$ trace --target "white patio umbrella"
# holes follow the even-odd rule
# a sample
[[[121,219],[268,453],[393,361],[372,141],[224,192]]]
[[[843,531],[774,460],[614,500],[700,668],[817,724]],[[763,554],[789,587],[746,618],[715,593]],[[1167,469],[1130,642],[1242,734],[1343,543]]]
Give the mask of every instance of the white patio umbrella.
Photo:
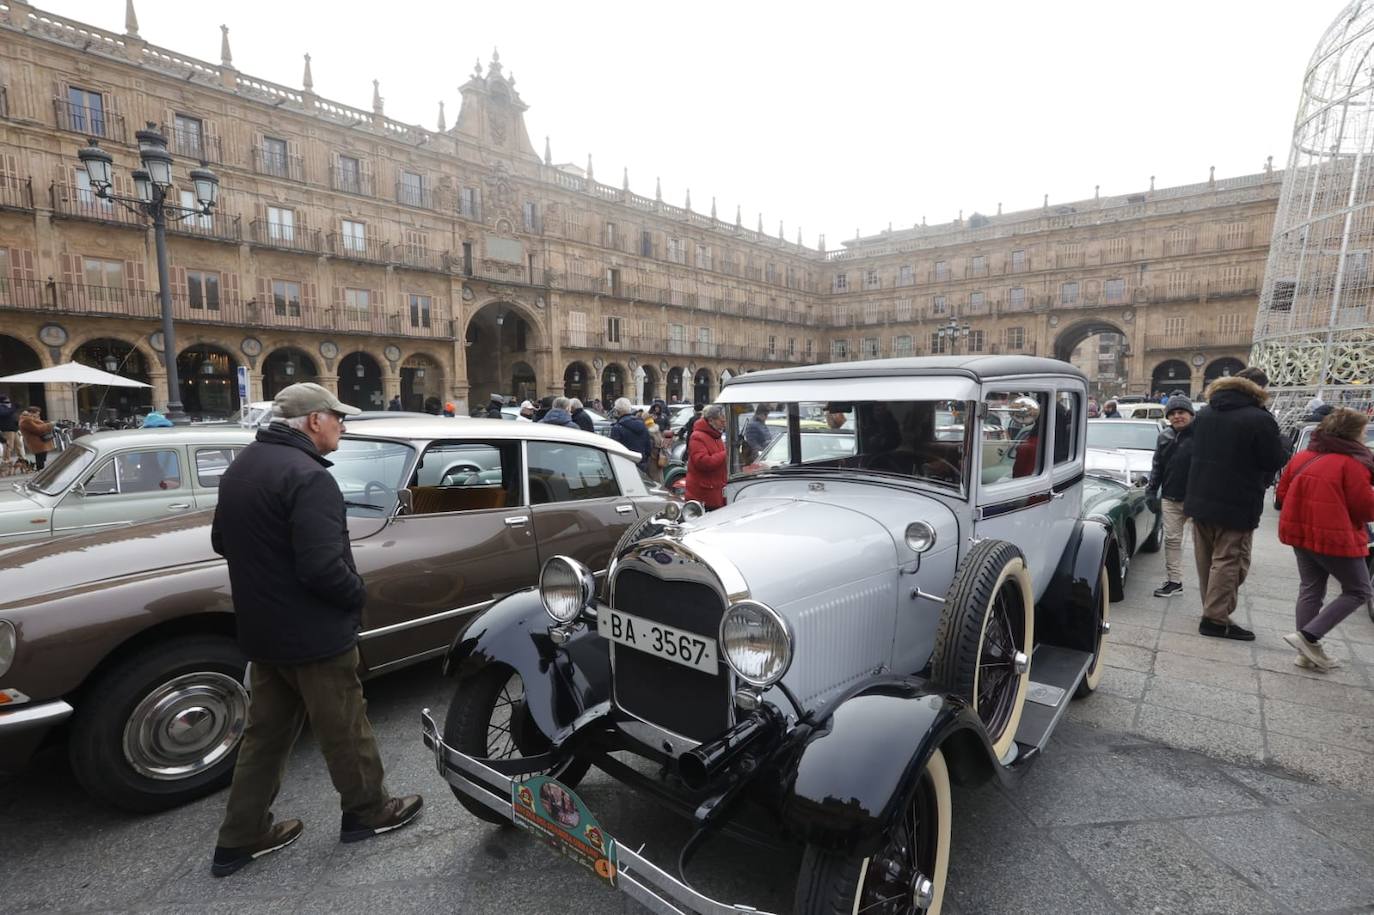
[[[137,381],[75,362],[65,362],[51,367],[0,377],[0,383],[64,383],[72,385],[73,404],[77,404],[77,390],[83,386],[95,386],[137,388],[151,387],[146,383]]]

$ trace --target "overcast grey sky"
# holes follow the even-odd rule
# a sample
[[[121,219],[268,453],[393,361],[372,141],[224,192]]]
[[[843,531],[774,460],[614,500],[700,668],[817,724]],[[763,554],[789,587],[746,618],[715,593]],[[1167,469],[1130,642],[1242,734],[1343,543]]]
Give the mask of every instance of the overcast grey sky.
[[[660,175],[665,199],[680,206],[689,187],[696,211],[707,212],[715,195],[721,218],[731,219],[740,203],[745,224],[776,233],[780,218],[791,241],[801,225],[808,247],[823,230],[832,249],[854,234],[965,215],[1036,207],[1047,192],[1052,202],[1141,190],[1154,174],[1160,187],[1206,180],[1210,165],[1223,177],[1260,171],[1268,154],[1283,166],[1305,65],[1319,38],[1344,4],[1215,0],[1121,2],[773,2],[605,3],[474,2],[242,0],[224,5],[173,0],[134,0],[145,40],[217,63],[220,22],[228,23],[236,68],[293,87],[301,83],[303,53],[310,52],[316,93],[357,107],[370,108],[372,78],[380,79],[388,116],[434,128],[440,98],[453,125],[460,85],[495,46],[529,108],[525,119],[537,151],[550,135],[555,162],[584,164],[591,152],[598,180],[618,186],[628,165],[632,190],[651,196]],[[124,0],[34,0],[41,8],[121,31]]]

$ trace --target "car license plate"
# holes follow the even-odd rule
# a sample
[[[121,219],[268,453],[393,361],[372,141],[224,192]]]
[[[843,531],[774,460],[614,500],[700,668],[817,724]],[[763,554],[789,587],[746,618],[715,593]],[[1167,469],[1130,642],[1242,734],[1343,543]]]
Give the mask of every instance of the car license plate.
[[[642,618],[604,607],[598,610],[597,628],[600,635],[619,644],[713,675],[717,672],[715,641],[697,634],[678,630]]]

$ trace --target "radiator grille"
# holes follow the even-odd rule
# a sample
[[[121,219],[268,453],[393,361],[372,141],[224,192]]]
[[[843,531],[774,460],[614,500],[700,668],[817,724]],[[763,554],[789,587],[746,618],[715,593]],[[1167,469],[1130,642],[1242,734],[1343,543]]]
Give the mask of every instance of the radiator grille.
[[[730,698],[728,673],[722,660],[715,675],[708,674],[614,643],[614,693],[617,705],[646,722],[691,739],[707,741],[729,727]],[[662,580],[636,569],[618,570],[614,583],[614,604],[619,610],[680,630],[695,633],[715,642],[724,608],[721,598],[710,587],[692,582]]]

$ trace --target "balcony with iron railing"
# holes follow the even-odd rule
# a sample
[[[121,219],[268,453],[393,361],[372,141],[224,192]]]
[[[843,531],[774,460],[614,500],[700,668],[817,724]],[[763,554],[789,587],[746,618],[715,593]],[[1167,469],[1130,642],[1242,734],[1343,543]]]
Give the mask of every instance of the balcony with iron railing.
[[[363,237],[338,233],[330,233],[326,238],[326,250],[330,255],[342,259],[365,263],[385,264],[391,262],[390,245],[384,241],[370,236]]]
[[[295,252],[316,254],[321,253],[320,231],[307,229],[288,223],[273,222],[265,219],[255,219],[250,224],[250,241],[257,245]]]
[[[284,154],[275,150],[262,147],[255,147],[252,152],[253,170],[261,175],[282,178],[301,182],[305,181],[303,157],[296,155]]]
[[[1150,351],[1179,351],[1199,349],[1226,348],[1246,348],[1251,345],[1253,332],[1250,328],[1194,332],[1184,331],[1176,333],[1154,334],[1147,334],[1145,338],[1145,350]]]
[[[31,211],[35,209],[32,187],[32,178],[21,179],[14,176],[0,175],[0,209],[9,209]]]
[[[169,131],[165,125],[162,131],[171,138],[172,151],[175,155],[212,164],[223,164],[222,140],[217,136],[206,134],[201,130],[173,129]]]
[[[50,198],[54,216],[92,220],[106,223],[146,228],[143,217],[112,201],[100,198],[90,189],[68,184],[53,183],[50,187]]]
[[[54,98],[54,104],[56,125],[59,129],[114,142],[125,143],[127,137],[124,120],[122,116],[99,107],[92,107],[77,105],[65,99]]]
[[[0,84],[0,118],[9,118],[9,105],[7,87]]]
[[[169,233],[179,235],[233,243],[242,241],[241,220],[239,216],[216,211],[207,215],[199,215],[180,220],[169,220],[167,227]]]
[[[561,344],[562,348],[579,349],[601,349],[604,345],[604,334],[581,331],[572,331],[564,330],[561,335]]]
[[[431,210],[435,209],[436,196],[433,188],[426,186],[418,186],[397,181],[395,188],[397,202],[407,206]]]
[[[336,191],[358,195],[371,197],[375,196],[375,181],[374,176],[369,170],[362,168],[342,168],[336,165],[330,168],[331,188]]]
[[[420,245],[402,244],[391,246],[390,253],[391,261],[396,264],[413,269],[440,272],[449,272],[460,268],[461,264],[450,257],[449,252],[439,252]]]

